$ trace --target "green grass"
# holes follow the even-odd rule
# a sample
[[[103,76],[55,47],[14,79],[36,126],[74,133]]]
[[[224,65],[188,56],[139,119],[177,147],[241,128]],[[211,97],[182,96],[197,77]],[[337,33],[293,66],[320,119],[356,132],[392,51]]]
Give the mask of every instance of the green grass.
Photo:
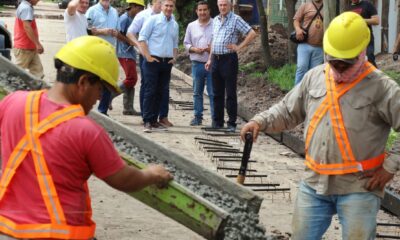
[[[399,84],[400,84],[400,72],[391,70],[389,71],[385,71],[385,75],[386,74],[394,80]]]
[[[240,65],[239,67],[239,71],[247,73],[250,73],[254,71],[256,67],[256,63],[254,62],[250,62],[244,65]]]
[[[392,128],[388,138],[386,145],[386,150],[390,150],[393,146],[393,145],[398,138],[399,137],[399,133],[395,132]]]
[[[269,68],[268,71],[268,81],[276,84],[283,90],[289,91],[290,90],[294,87],[294,82],[296,69],[296,65],[294,64],[287,64],[280,68],[277,69],[273,68]]]

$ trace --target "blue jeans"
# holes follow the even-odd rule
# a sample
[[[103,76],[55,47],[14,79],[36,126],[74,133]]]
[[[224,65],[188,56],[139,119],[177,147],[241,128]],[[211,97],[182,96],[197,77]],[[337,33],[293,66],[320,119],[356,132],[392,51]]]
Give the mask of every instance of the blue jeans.
[[[205,84],[207,87],[207,92],[209,97],[211,116],[212,120],[214,117],[214,97],[212,83],[211,73],[205,69],[205,64],[197,61],[192,61],[192,71],[193,83],[193,87],[194,95],[193,93],[194,109],[194,116],[198,118],[202,118],[203,114],[203,96]]]
[[[111,100],[111,93],[108,89],[104,88],[102,94],[98,107],[98,111],[103,114],[107,114],[108,110]]]
[[[227,125],[236,127],[237,113],[237,85],[238,63],[238,57],[236,53],[231,53],[218,56],[213,55],[211,70],[214,94],[214,115],[213,122],[216,127],[223,127],[224,123],[225,94],[227,95],[226,100],[226,106],[228,117]]]
[[[339,220],[342,226],[342,240],[371,240],[375,239],[376,231],[376,217],[380,207],[380,203],[381,199],[373,193],[367,192],[355,193],[343,195],[323,195],[317,194],[315,190],[311,188],[305,183],[301,181],[296,201],[292,225],[293,229],[292,240],[314,240],[321,239],[323,235],[328,228],[334,214],[338,214]]]
[[[322,47],[316,47],[306,43],[300,43],[302,44],[298,44],[297,51],[297,66],[295,78],[295,85],[296,85],[301,82],[306,72],[312,68],[323,63],[324,59],[324,55]]]
[[[145,59],[143,63],[144,76],[145,80],[143,88],[143,108],[142,113],[144,122],[147,123],[147,122],[152,123],[156,122],[160,112],[160,108],[165,105],[168,107],[169,102],[169,98],[165,99],[163,94],[165,93],[166,89],[168,89],[168,96],[169,94],[169,85],[171,76],[172,64],[168,64],[167,62],[147,62]]]

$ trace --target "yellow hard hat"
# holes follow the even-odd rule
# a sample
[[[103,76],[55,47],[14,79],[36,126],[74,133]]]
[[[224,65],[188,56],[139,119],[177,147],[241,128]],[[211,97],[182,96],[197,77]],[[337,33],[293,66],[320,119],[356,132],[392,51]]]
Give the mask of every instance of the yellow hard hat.
[[[332,20],[329,26],[324,35],[323,42],[323,46],[324,52],[334,57],[344,59],[349,59],[357,57],[368,45],[370,41],[370,31],[365,21],[359,14],[352,12],[344,12]]]
[[[81,36],[83,37],[76,38],[69,42],[61,48],[55,56],[58,59],[74,68],[84,70],[93,74],[99,77],[109,85],[113,87],[115,91],[119,92],[120,91],[117,83],[119,75],[119,63],[116,54],[115,48],[108,42],[101,38],[93,36]]]
[[[125,2],[129,3],[133,3],[138,5],[145,6],[144,0],[128,0]]]

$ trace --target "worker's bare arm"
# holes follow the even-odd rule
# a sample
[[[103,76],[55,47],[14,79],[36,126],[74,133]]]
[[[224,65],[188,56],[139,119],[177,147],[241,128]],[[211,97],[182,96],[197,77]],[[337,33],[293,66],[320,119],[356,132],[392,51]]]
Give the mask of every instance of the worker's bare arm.
[[[140,170],[128,165],[114,174],[104,179],[105,182],[112,187],[121,191],[128,192],[137,191],[147,186],[155,184],[159,187],[165,186],[169,181],[173,178],[171,174],[167,171],[162,166],[158,165],[149,165],[146,169]]]

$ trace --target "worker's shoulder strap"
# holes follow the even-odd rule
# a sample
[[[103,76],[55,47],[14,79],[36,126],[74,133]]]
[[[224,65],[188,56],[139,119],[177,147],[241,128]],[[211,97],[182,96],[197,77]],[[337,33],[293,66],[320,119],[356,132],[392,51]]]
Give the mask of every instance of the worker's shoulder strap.
[[[42,196],[49,214],[51,221],[50,225],[62,226],[66,225],[66,222],[63,210],[61,206],[53,180],[48,168],[45,160],[41,143],[39,139],[41,135],[51,129],[56,127],[60,124],[69,120],[80,116],[84,116],[84,111],[80,105],[71,105],[53,113],[41,121],[39,123],[39,112],[40,98],[44,91],[35,91],[29,93],[26,100],[25,109],[25,127],[26,133],[18,143],[12,152],[9,158],[0,181],[0,201],[2,201],[9,185],[18,168],[28,153],[31,153],[33,160],[38,181]],[[12,231],[10,235],[15,236]],[[3,218],[4,221],[11,221]]]
[[[329,63],[325,69],[325,77],[327,93],[325,98],[317,109],[312,117],[307,130],[305,145],[306,157],[306,164],[312,169],[322,174],[339,174],[362,171],[374,168],[381,164],[384,158],[384,153],[371,159],[363,160],[356,160],[349,139],[346,128],[344,123],[339,101],[340,98],[364,79],[368,75],[376,69],[372,64],[366,62],[363,66],[363,70],[361,74],[349,84],[336,85],[330,72]],[[310,142],[315,130],[323,118],[328,112],[331,120],[331,125],[334,132],[341,155],[343,163],[339,164],[320,164],[311,159],[308,153]]]

